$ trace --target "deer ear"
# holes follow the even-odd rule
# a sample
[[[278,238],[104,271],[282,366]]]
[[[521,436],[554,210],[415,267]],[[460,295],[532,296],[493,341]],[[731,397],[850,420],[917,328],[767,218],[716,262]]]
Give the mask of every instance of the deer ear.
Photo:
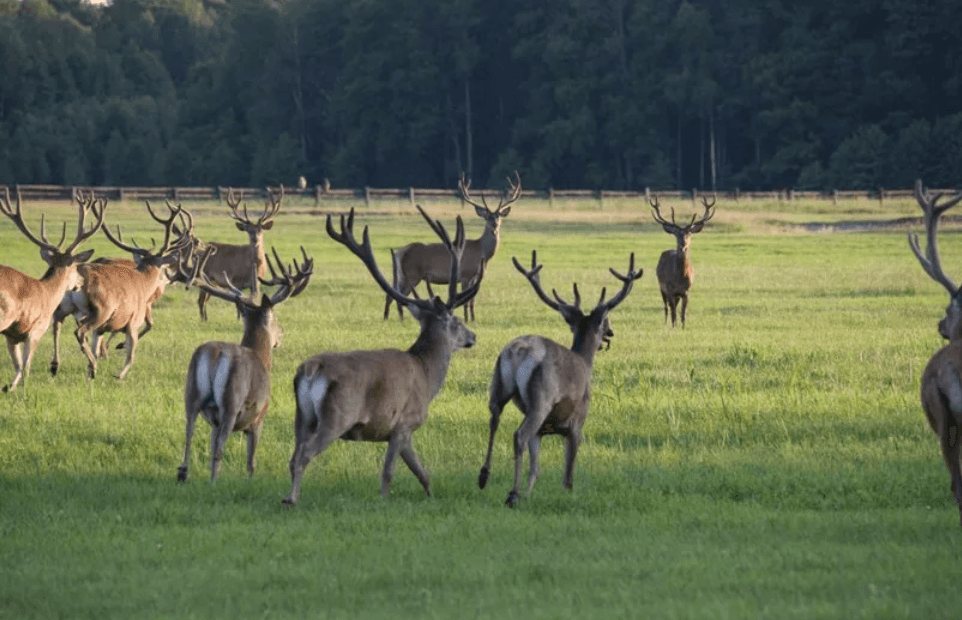
[[[261,309],[265,309],[269,308],[273,305],[269,296],[265,294],[262,294],[262,298],[260,304]]]
[[[261,226],[262,230],[269,230],[271,229],[273,225],[273,221],[268,221],[268,222],[264,224]]]
[[[86,262],[90,259],[94,252],[94,250],[90,249],[73,256],[77,262]]]
[[[509,214],[511,210],[511,206],[508,206],[501,209],[500,212],[501,217],[507,217]]]
[[[243,224],[238,222],[239,223],[235,223],[236,228],[240,231],[244,232],[245,230],[245,228]]]
[[[666,233],[674,235],[676,233],[667,225],[663,224],[663,229]]]
[[[487,218],[488,213],[487,209],[477,205],[475,205],[475,209],[478,216],[483,218]]]

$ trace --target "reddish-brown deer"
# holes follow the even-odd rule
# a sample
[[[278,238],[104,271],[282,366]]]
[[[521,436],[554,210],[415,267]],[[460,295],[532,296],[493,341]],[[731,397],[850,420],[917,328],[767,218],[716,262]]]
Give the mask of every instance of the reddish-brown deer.
[[[939,204],[942,195],[929,196],[922,190],[922,184],[919,180],[915,186],[915,198],[923,210],[927,241],[925,254],[921,251],[917,235],[909,233],[910,247],[926,273],[935,281],[943,286],[949,294],[949,302],[943,318],[939,321],[938,328],[939,334],[950,343],[934,354],[923,372],[921,382],[921,400],[929,425],[939,438],[942,454],[950,475],[951,483],[950,487],[959,507],[960,523],[962,527],[962,470],[960,466],[960,428],[962,424],[962,291],[942,268],[937,236],[938,222],[944,212],[962,200],[962,192]]]
[[[501,196],[498,207],[493,210],[489,208],[482,192],[480,204],[472,199],[470,192],[470,182],[461,174],[458,186],[462,199],[473,206],[477,215],[485,221],[485,229],[479,238],[466,241],[461,265],[460,284],[464,290],[486,266],[497,250],[500,242],[501,221],[510,214],[512,204],[520,198],[522,189],[519,175],[516,171],[514,180],[508,179],[509,187]],[[392,254],[394,273],[394,287],[403,295],[409,295],[421,281],[431,284],[447,284],[449,275],[449,253],[443,245],[438,243],[428,244],[417,242],[406,245]],[[474,298],[464,306],[464,320],[475,320],[474,303]],[[387,294],[384,309],[384,320],[388,319],[391,305],[395,300]],[[403,318],[403,304],[397,303],[399,318]]]
[[[313,272],[313,261],[302,248],[303,263],[285,268],[275,250],[273,255],[278,269],[267,263],[272,276],[270,280],[258,279],[262,285],[279,287],[270,295],[259,295],[259,287],[255,286],[250,295],[246,295],[225,276],[226,286],[217,285],[210,280],[204,265],[216,248],[209,248],[190,276],[182,270],[181,274],[188,282],[195,281],[199,272],[201,280],[196,284],[212,296],[234,303],[243,320],[244,330],[240,344],[221,342],[207,342],[196,348],[188,367],[185,391],[186,437],[184,457],[177,474],[178,481],[183,482],[188,476],[191,443],[198,415],[202,415],[211,426],[211,483],[217,478],[226,440],[232,432],[244,431],[247,441],[247,465],[249,476],[255,472],[255,453],[270,400],[271,384],[272,350],[278,339],[279,331],[275,310],[279,304],[300,294],[308,284]]]
[[[514,435],[514,485],[506,500],[508,507],[518,504],[525,448],[529,451],[530,458],[527,491],[529,495],[540,473],[539,456],[542,435],[560,434],[565,440],[564,488],[572,489],[574,465],[589,407],[591,376],[595,353],[614,336],[609,323],[609,313],[627,297],[635,281],[642,277],[643,271],[634,268],[634,253],[630,256],[628,272],[623,275],[611,268],[610,272],[623,283],[620,290],[610,301],[605,301],[606,292],[603,288],[596,307],[586,314],[581,309],[577,284],[573,286],[574,303],[567,303],[552,289],[553,299],[546,294],[540,283],[540,265],[533,250],[531,269],[526,269],[513,257],[512,263],[528,280],[537,295],[546,305],[560,314],[575,336],[570,348],[538,335],[519,336],[504,347],[496,362],[489,390],[489,441],[485,460],[479,475],[478,484],[483,490],[489,478],[494,440],[502,410],[512,400],[525,417]]]
[[[453,314],[456,308],[468,302],[478,291],[483,273],[465,290],[457,292],[464,241],[463,223],[458,216],[455,240],[451,240],[443,225],[430,219],[418,206],[421,213],[441,239],[449,254],[448,298],[446,302],[436,297],[424,300],[404,295],[390,285],[377,266],[366,226],[363,231],[363,242],[358,244],[353,231],[354,209],[346,219],[341,215],[340,232],[334,230],[330,215],[327,219],[327,234],[360,258],[378,285],[393,299],[405,305],[420,324],[420,334],[412,346],[405,351],[395,349],[324,353],[305,360],[297,370],[294,380],[296,407],[294,427],[296,444],[290,463],[292,490],[284,502],[293,506],[299,499],[303,472],[312,459],[335,440],[388,442],[379,491],[384,498],[389,494],[396,458],[399,454],[430,496],[430,479],[412,445],[412,435],[426,420],[430,403],[443,385],[453,352],[475,345],[475,335]]]
[[[164,219],[156,215],[148,202],[146,207],[152,218],[164,226],[164,238],[159,248],[150,250],[124,243],[119,226],[117,236],[112,235],[106,226],[102,230],[113,244],[132,254],[137,267],[133,269],[124,264],[91,264],[84,267],[83,280],[76,303],[79,310],[77,318],[78,325],[75,335],[82,350],[88,361],[88,377],[95,378],[97,365],[95,352],[99,350],[99,338],[105,334],[123,332],[126,336],[126,361],[117,378],[123,380],[132,365],[139,336],[138,331],[151,314],[152,303],[158,298],[171,278],[174,266],[181,258],[181,253],[190,248],[191,215],[179,206],[172,208],[168,205],[170,216]],[[178,219],[182,224],[176,236],[173,232]],[[89,333],[91,337],[89,344],[87,338]]]
[[[676,238],[677,247],[673,250],[667,250],[662,253],[656,268],[656,273],[664,306],[666,324],[670,311],[672,326],[676,324],[678,302],[681,301],[680,317],[682,328],[685,326],[689,292],[694,281],[694,269],[691,262],[690,251],[691,237],[702,230],[705,225],[714,215],[714,196],[710,203],[706,197],[702,197],[704,212],[700,218],[696,220],[697,214],[693,215],[690,222],[683,226],[676,223],[674,209],[671,210],[671,221],[666,220],[661,214],[657,197],[651,197],[650,202],[653,209],[653,216],[656,222],[662,225],[664,230]]]
[[[257,285],[254,277],[264,277],[266,270],[266,258],[264,247],[263,232],[271,229],[281,207],[284,191],[281,185],[278,195],[268,188],[267,199],[263,213],[255,219],[249,216],[246,203],[242,204],[243,196],[235,198],[233,190],[229,188],[226,199],[237,229],[248,234],[249,243],[237,245],[214,242],[207,243],[217,250],[210,258],[206,270],[206,275],[211,282],[222,287],[226,286],[228,278],[233,286],[241,290],[252,289]],[[207,321],[206,303],[211,295],[202,288],[197,299],[201,319]],[[256,265],[256,271],[251,270]]]
[[[62,247],[66,237],[66,223],[59,243],[53,244],[47,239],[43,215],[41,221],[39,238],[30,231],[23,219],[21,194],[17,192],[15,208],[10,203],[9,190],[5,190],[0,203],[0,211],[12,220],[24,236],[40,247],[41,258],[48,264],[48,270],[39,280],[10,267],[0,265],[0,332],[5,336],[15,375],[10,385],[2,389],[6,391],[15,389],[21,380],[26,384],[34,351],[40,339],[49,327],[52,314],[66,292],[75,287],[78,280],[77,266],[90,258],[94,250],[73,254],[77,247],[96,233],[102,226],[106,202],[91,195],[85,198],[79,194],[75,195],[79,210],[77,234],[66,247]],[[95,220],[90,229],[86,227],[86,216],[92,212]]]

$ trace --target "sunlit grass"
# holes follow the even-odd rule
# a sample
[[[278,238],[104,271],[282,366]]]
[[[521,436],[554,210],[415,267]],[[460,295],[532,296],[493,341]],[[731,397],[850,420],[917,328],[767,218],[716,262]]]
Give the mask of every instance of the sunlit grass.
[[[248,617],[451,617],[580,616],[607,617],[954,618],[944,596],[958,581],[958,516],[935,440],[925,424],[918,397],[919,377],[929,356],[942,345],[935,328],[947,299],[910,254],[903,232],[814,234],[775,223],[914,216],[911,203],[864,213],[826,212],[824,204],[719,205],[717,218],[691,245],[697,274],[685,330],[666,327],[653,267],[674,241],[651,222],[645,205],[551,210],[523,200],[504,223],[502,242],[477,301],[477,347],[455,355],[447,381],[413,442],[432,475],[432,499],[400,464],[388,501],[377,496],[384,445],[336,443],[309,466],[297,509],[281,509],[290,485],[287,462],[293,448],[293,374],[300,361],[320,351],[409,346],[418,331],[412,320],[381,322],[384,297],[358,260],[326,236],[321,216],[282,213],[266,242],[291,259],[302,244],[315,259],[315,276],[307,290],[278,310],[286,337],[274,360],[272,398],[253,479],[246,476],[243,439],[232,436],[217,484],[209,486],[208,427],[199,425],[187,484],[174,483],[183,448],[183,384],[190,353],[205,340],[239,341],[240,327],[232,307],[211,302],[209,323],[199,322],[195,292],[172,286],[155,307],[156,327],[140,344],[134,368],[122,383],[114,379],[124,356],[115,351],[92,382],[67,325],[60,374],[49,377],[50,336],[40,343],[27,389],[4,396],[0,416],[1,617]],[[533,495],[512,512],[502,505],[511,483],[511,436],[521,417],[509,404],[497,437],[491,481],[483,492],[475,486],[488,434],[487,387],[499,349],[517,335],[536,332],[566,343],[571,339],[563,320],[540,302],[509,259],[527,260],[537,248],[543,286],[568,294],[576,281],[587,304],[616,283],[607,268],[624,271],[631,252],[646,274],[612,317],[616,338],[596,359],[591,407],[571,493],[561,488],[563,449],[557,437],[544,439],[541,476]],[[388,249],[432,234],[408,205],[359,212],[357,227],[367,224],[382,268],[388,269]],[[35,249],[3,220],[0,261],[39,276],[43,270]],[[139,205],[109,206],[108,218],[144,244],[157,233]],[[207,205],[196,214],[196,233],[205,239],[244,242],[227,217]],[[456,203],[425,205],[448,224],[463,212],[469,236],[480,234],[480,220]],[[941,245],[947,266],[959,255],[958,233],[949,227]],[[49,206],[48,223],[70,217],[69,205]],[[118,255],[98,236],[97,254]],[[4,384],[13,373],[7,364],[0,369]]]

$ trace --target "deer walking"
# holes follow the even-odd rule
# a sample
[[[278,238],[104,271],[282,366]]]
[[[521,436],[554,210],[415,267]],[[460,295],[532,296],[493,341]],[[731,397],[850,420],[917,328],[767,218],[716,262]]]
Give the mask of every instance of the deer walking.
[[[939,204],[942,194],[930,197],[923,191],[921,181],[916,182],[914,195],[923,212],[927,239],[926,252],[922,253],[917,235],[910,232],[908,236],[910,247],[925,272],[936,282],[942,285],[949,294],[949,302],[944,315],[938,325],[939,334],[950,343],[934,354],[923,371],[921,382],[921,402],[931,429],[939,438],[942,454],[950,475],[951,483],[950,487],[959,507],[960,523],[962,527],[962,470],[960,466],[960,422],[962,418],[962,291],[942,268],[937,238],[938,222],[943,213],[962,200],[962,192]]]
[[[442,224],[431,220],[419,206],[419,211],[440,238],[449,255],[448,300],[408,297],[390,285],[377,266],[366,226],[359,245],[353,231],[354,211],[340,221],[340,232],[334,231],[330,214],[325,225],[328,235],[360,258],[377,284],[393,299],[406,306],[420,323],[420,332],[414,344],[405,351],[395,349],[321,353],[304,361],[297,370],[294,380],[296,410],[294,426],[296,444],[290,463],[292,490],[283,503],[293,506],[299,499],[303,474],[310,461],[336,440],[388,442],[379,490],[383,497],[388,497],[397,455],[401,457],[430,497],[430,479],[412,444],[412,435],[426,420],[430,403],[443,385],[453,352],[475,345],[475,335],[453,314],[456,308],[469,302],[478,293],[483,273],[467,289],[457,292],[464,241],[463,223],[459,215],[453,242]]]
[[[222,287],[227,286],[228,279],[236,288],[253,290],[256,286],[256,278],[266,275],[266,255],[264,249],[263,232],[271,229],[281,206],[284,191],[282,186],[276,195],[268,188],[267,202],[262,214],[255,219],[249,216],[246,204],[240,205],[244,197],[235,198],[232,189],[228,188],[227,201],[230,211],[230,217],[234,219],[237,229],[247,234],[250,242],[245,245],[237,245],[214,242],[209,242],[216,250],[209,260],[205,274],[212,283]],[[198,304],[201,320],[208,320],[206,305],[211,293],[202,288],[199,293]],[[243,215],[237,208],[242,207]],[[256,271],[251,270],[256,265]]]
[[[553,299],[544,292],[540,282],[541,265],[537,263],[537,255],[533,250],[531,268],[526,270],[513,256],[512,263],[527,279],[542,302],[562,316],[574,335],[570,349],[550,339],[536,335],[520,336],[505,346],[496,362],[489,390],[490,432],[486,456],[478,478],[479,488],[485,488],[490,472],[494,440],[502,410],[512,400],[525,417],[514,435],[514,484],[505,503],[511,508],[518,504],[525,448],[529,451],[530,458],[527,494],[531,492],[540,474],[539,455],[542,435],[557,434],[565,438],[564,488],[572,489],[574,465],[589,407],[591,376],[595,353],[615,335],[610,326],[609,313],[627,297],[635,281],[642,277],[643,271],[634,268],[634,253],[630,256],[628,272],[623,275],[611,268],[610,272],[623,284],[618,293],[607,302],[604,288],[596,307],[586,314],[581,309],[577,284],[573,286],[574,303],[566,302],[552,289]]]
[[[275,309],[281,303],[300,294],[306,287],[313,273],[313,262],[302,248],[303,263],[285,269],[275,249],[276,272],[268,260],[267,265],[273,277],[269,280],[258,279],[261,285],[278,287],[271,296],[263,295],[258,299],[259,287],[255,286],[251,294],[247,296],[225,276],[226,286],[216,285],[206,274],[204,264],[216,249],[210,247],[195,267],[193,276],[181,271],[181,275],[189,282],[195,281],[199,272],[201,280],[195,283],[210,295],[234,303],[243,320],[244,330],[240,344],[221,342],[207,342],[199,346],[193,354],[187,372],[185,392],[186,436],[184,458],[178,469],[177,480],[183,483],[188,477],[191,443],[199,413],[211,426],[211,484],[216,480],[227,439],[232,432],[243,431],[247,440],[247,467],[249,475],[253,475],[255,468],[255,454],[265,416],[270,402],[272,350],[277,343],[280,329],[276,319]]]
[[[520,198],[522,189],[519,175],[516,171],[514,180],[508,179],[509,189],[503,193],[497,208],[491,211],[482,192],[480,204],[472,199],[470,193],[470,182],[461,174],[458,185],[461,198],[473,206],[477,215],[485,221],[485,229],[479,238],[466,241],[461,264],[460,283],[463,290],[478,276],[499,248],[501,221],[510,214],[512,204]],[[449,253],[443,245],[438,243],[427,244],[416,242],[404,246],[391,254],[394,273],[394,287],[403,295],[409,295],[422,280],[430,284],[448,284],[449,272]],[[464,308],[464,320],[475,321],[474,302],[473,298]],[[391,304],[397,302],[388,293],[384,308],[384,320],[389,318]],[[403,305],[397,301],[398,315],[403,320]]]
[[[147,209],[153,219],[164,226],[164,238],[159,248],[150,250],[123,242],[120,227],[115,237],[106,226],[102,230],[112,243],[133,255],[136,268],[132,269],[125,263],[89,264],[82,268],[82,283],[74,301],[78,309],[75,313],[78,325],[75,334],[82,351],[88,360],[88,378],[95,378],[97,365],[95,351],[99,351],[99,340],[102,335],[123,332],[126,336],[125,348],[127,353],[125,363],[117,378],[122,380],[129,371],[134,359],[140,328],[149,318],[148,329],[152,323],[152,304],[161,294],[172,277],[173,266],[182,258],[181,254],[190,247],[192,224],[191,214],[179,206],[171,207],[168,203],[169,217],[164,219],[156,215],[148,202]],[[175,224],[180,219],[183,228],[174,236]],[[86,338],[91,335],[90,344]]]
[[[47,239],[44,220],[42,215],[39,238],[30,231],[23,220],[21,194],[17,192],[15,208],[10,203],[9,190],[6,190],[0,202],[0,211],[12,220],[22,234],[39,247],[41,258],[48,264],[48,270],[39,280],[10,267],[0,265],[0,331],[6,338],[8,351],[14,366],[14,377],[10,385],[4,387],[3,391],[14,390],[22,379],[25,385],[34,351],[40,339],[49,327],[52,314],[66,292],[75,287],[78,280],[78,265],[89,259],[94,250],[83,251],[75,255],[74,251],[102,227],[106,202],[91,195],[85,199],[79,194],[75,196],[78,206],[78,223],[76,236],[66,247],[62,247],[66,237],[66,223],[59,243],[54,244]],[[93,213],[94,224],[88,229],[85,224],[88,213]]]
[[[679,300],[681,301],[681,326],[685,326],[689,292],[694,281],[694,270],[690,258],[691,237],[702,230],[704,226],[714,215],[715,197],[709,203],[706,197],[702,197],[704,212],[696,222],[697,214],[693,215],[689,224],[683,226],[676,223],[674,209],[671,210],[671,221],[666,220],[661,214],[657,197],[651,197],[650,202],[653,209],[653,216],[656,222],[662,225],[664,231],[676,237],[677,249],[663,251],[656,268],[656,273],[664,306],[665,322],[667,323],[670,309],[672,327],[676,324],[676,311]]]

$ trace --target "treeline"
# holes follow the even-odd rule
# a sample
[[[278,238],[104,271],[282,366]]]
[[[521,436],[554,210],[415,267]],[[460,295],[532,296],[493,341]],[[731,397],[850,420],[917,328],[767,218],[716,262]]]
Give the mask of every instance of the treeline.
[[[955,28],[962,22],[962,4],[956,0],[557,0],[116,0],[102,7],[75,0],[0,0],[0,183],[50,183],[70,185],[260,185],[329,179],[335,187],[451,187],[463,169],[481,186],[501,187],[508,172],[519,170],[526,188],[799,189],[910,187],[920,177],[930,186],[958,186],[962,169],[962,45]]]

